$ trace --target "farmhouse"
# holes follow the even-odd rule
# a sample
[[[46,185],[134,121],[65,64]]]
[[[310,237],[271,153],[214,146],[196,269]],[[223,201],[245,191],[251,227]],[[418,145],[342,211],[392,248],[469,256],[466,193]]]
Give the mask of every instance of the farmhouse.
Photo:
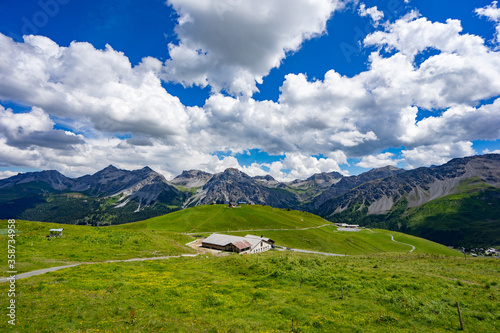
[[[257,253],[264,252],[273,248],[274,246],[274,241],[268,238],[251,235],[247,235],[244,237],[220,234],[214,233],[202,241],[202,246],[207,248],[243,254],[244,253]]]

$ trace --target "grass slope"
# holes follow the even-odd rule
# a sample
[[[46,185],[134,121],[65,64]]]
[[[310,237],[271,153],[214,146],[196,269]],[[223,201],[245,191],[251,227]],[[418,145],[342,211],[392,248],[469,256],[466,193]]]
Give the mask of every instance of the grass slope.
[[[319,217],[310,213],[257,205],[243,205],[238,208],[228,208],[227,205],[202,205],[135,223],[120,226],[119,228],[128,229],[141,229],[162,230],[191,233],[236,230],[265,229],[289,229],[313,227],[323,225],[329,222]]]
[[[300,231],[270,231],[262,232],[265,236],[275,240],[278,245],[321,252],[326,252],[351,255],[358,255],[378,253],[408,253],[412,248],[410,246],[393,242],[390,235],[393,235],[396,241],[402,243],[410,244],[416,247],[415,253],[437,254],[451,256],[461,256],[460,253],[445,246],[420,238],[403,234],[398,232],[375,229],[374,231],[366,230],[355,232],[337,231],[337,228],[333,226],[322,227],[322,228]],[[248,233],[240,232],[230,234],[243,235]]]
[[[190,248],[183,245],[194,238],[174,232],[143,230],[122,230],[115,227],[97,228],[88,226],[66,225],[52,223],[34,222],[16,220],[17,235],[16,240],[16,270],[21,273],[38,269],[81,262],[101,261],[115,259],[125,259],[141,257],[150,257],[172,255],[195,252]],[[2,272],[7,271],[7,232],[0,232],[0,268]],[[50,228],[64,228],[63,237],[55,238],[47,238]],[[3,219],[0,223],[0,231],[7,231],[7,221]]]
[[[352,232],[338,231],[334,225],[319,227],[329,223],[319,217],[309,213],[280,209],[272,209],[268,206],[244,206],[232,210],[221,205],[196,207],[140,222],[99,228],[87,226],[67,225],[17,220],[16,225],[18,232],[16,243],[17,271],[21,273],[38,269],[81,262],[86,262],[172,255],[195,252],[190,248],[184,245],[195,238],[180,232],[194,232],[201,235],[207,235],[214,231],[261,230],[265,231],[252,231],[228,232],[232,234],[243,235],[249,233],[266,236],[276,241],[278,245],[322,252],[352,255],[358,255],[378,253],[408,253],[411,247],[393,242],[388,234],[392,234],[397,242],[413,244],[416,248],[415,253],[426,253],[459,256],[459,253],[439,244],[395,232],[388,232],[383,230]],[[0,247],[0,269],[7,270],[7,246]],[[64,236],[60,238],[47,238],[50,228],[64,228]],[[7,235],[1,232],[7,230],[6,220],[0,221],[0,244],[7,244]]]
[[[468,259],[421,255],[357,257],[329,257],[272,251],[255,256],[202,257],[128,263],[97,264],[66,269],[31,278],[16,285],[17,325],[9,330],[15,332],[232,332],[454,332],[459,330],[456,302],[460,302],[465,329],[469,332],[498,332],[500,328],[500,269],[497,261],[490,259]],[[7,293],[1,293],[0,302],[7,305]],[[0,330],[6,330],[7,320],[1,320]],[[340,294],[342,282],[344,297]]]
[[[407,208],[408,200],[404,198],[397,202],[391,211],[383,215],[368,215],[368,208],[359,204],[351,207],[343,212],[331,215],[327,218],[333,222],[345,222],[358,224],[371,227],[402,231],[408,233],[450,246],[471,248],[478,247],[500,246],[500,189],[488,185],[475,178],[471,178],[461,183],[454,193],[428,202],[416,208]]]
[[[332,225],[316,228],[330,223],[315,215],[305,212],[273,208],[266,206],[253,205],[230,209],[223,205],[204,205],[139,222],[123,225],[116,227],[128,230],[163,230],[194,233],[206,236],[215,231],[243,236],[249,233],[260,235],[273,239],[279,245],[322,252],[353,255],[386,252],[409,252],[411,247],[393,242],[389,236],[385,235],[386,231],[380,230],[373,232],[366,230],[359,232],[349,232],[337,231],[336,227]],[[415,237],[408,236],[397,232],[391,232],[397,241],[404,243],[409,243],[417,247],[416,253],[430,253],[448,255],[461,255],[457,252],[442,245]],[[314,228],[306,230],[298,230],[305,228]],[[255,230],[254,232],[245,230]],[[240,232],[236,230],[244,230]]]
[[[475,247],[500,246],[500,190],[482,183],[474,183],[472,184],[462,184],[462,191],[429,202],[416,209],[409,211],[407,219],[407,230],[413,234],[445,244],[454,246]]]

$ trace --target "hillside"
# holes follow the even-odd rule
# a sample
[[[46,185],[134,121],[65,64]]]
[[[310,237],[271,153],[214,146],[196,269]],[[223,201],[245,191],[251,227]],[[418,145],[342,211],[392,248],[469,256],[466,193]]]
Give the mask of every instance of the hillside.
[[[329,222],[311,213],[296,211],[285,209],[272,208],[271,206],[251,205],[241,205],[236,208],[228,208],[227,205],[204,205],[190,208],[165,215],[138,222],[117,226],[118,229],[141,229],[162,230],[191,233],[236,230],[263,229],[291,229],[313,227],[329,224]]]
[[[456,246],[463,246],[467,248],[478,247],[500,246],[500,189],[478,182],[467,185],[462,185],[462,191],[432,201],[414,209],[410,209],[404,219],[406,226],[405,232],[417,235],[444,244]]]
[[[22,299],[17,310],[18,321],[16,328],[21,332],[80,332],[84,331],[121,332],[304,332],[457,332],[460,327],[456,305],[459,301],[466,332],[497,332],[499,323],[498,310],[500,303],[500,271],[496,260],[478,258],[467,260],[456,258],[410,254],[389,256],[334,257],[273,251],[254,256],[243,256],[182,258],[154,261],[85,265],[46,274],[19,281],[15,289]],[[7,320],[0,321],[0,330],[6,330]],[[2,302],[7,301],[7,293],[2,293]]]
[[[305,212],[272,208],[268,206],[246,205],[231,209],[224,205],[205,205],[191,208],[143,221],[112,227],[117,229],[132,230],[160,230],[180,232],[206,236],[213,232],[218,232],[244,236],[249,233],[260,234],[275,240],[278,245],[315,251],[354,255],[391,252],[407,253],[411,250],[410,246],[397,243],[392,240],[390,235],[394,236],[396,241],[414,245],[416,253],[439,254],[453,256],[461,255],[459,253],[444,246],[430,241],[396,232],[390,232],[383,230],[363,230],[358,232],[340,231],[329,222],[313,214]]]
[[[384,253],[409,253],[412,245],[416,247],[413,253],[460,256],[459,252],[450,249],[442,245],[419,238],[399,233],[382,230],[363,230],[358,232],[340,231],[329,222],[310,213],[255,205],[231,209],[223,205],[205,205],[191,208],[143,221],[120,225],[103,227],[68,225],[17,220],[16,227],[19,235],[16,242],[18,257],[18,271],[23,272],[36,269],[76,263],[140,257],[153,257],[194,252],[184,245],[194,239],[191,235],[208,235],[213,232],[221,232],[239,235],[251,233],[272,238],[278,245],[314,251],[353,255]],[[64,235],[60,238],[48,238],[49,228],[64,228]],[[0,222],[0,242],[6,242],[7,238],[7,224],[5,220]],[[0,267],[6,267],[6,255],[0,259]],[[396,242],[391,240],[392,235]]]
[[[499,216],[500,155],[492,154],[453,160],[444,165],[428,168],[421,168],[365,183],[321,205],[319,213],[330,221],[337,222],[345,221],[362,225],[406,232],[451,246],[470,247],[486,247],[499,245],[500,223]]]
[[[126,259],[143,257],[147,258],[160,256],[177,255],[183,253],[191,253],[195,252],[185,244],[194,238],[175,232],[143,230],[121,230],[114,228],[96,227],[16,220],[16,269],[18,273],[28,272],[33,270],[76,263]],[[3,219],[0,223],[0,244],[7,245],[7,221]],[[7,270],[7,247],[5,246],[0,259],[0,275],[4,276]],[[64,228],[63,236],[56,238],[48,238],[50,228]]]

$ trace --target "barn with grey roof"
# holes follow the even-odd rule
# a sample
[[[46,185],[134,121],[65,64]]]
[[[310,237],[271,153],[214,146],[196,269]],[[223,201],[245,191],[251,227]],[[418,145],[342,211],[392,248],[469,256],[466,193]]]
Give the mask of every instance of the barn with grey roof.
[[[257,253],[264,252],[273,248],[275,243],[271,239],[252,235],[247,235],[244,237],[220,234],[214,233],[202,241],[202,247],[223,251],[240,253]]]

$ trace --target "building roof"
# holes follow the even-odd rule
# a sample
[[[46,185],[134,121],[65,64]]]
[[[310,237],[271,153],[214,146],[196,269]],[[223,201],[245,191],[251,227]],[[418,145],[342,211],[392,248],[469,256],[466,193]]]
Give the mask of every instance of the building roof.
[[[50,231],[53,232],[51,231],[58,232],[62,232],[63,230],[63,228],[58,228],[54,229],[50,229],[49,231]]]
[[[244,237],[228,235],[214,233],[201,242],[204,243],[208,243],[220,246],[226,246],[232,243],[235,246],[240,249],[248,248],[249,247],[253,247],[258,244],[261,240],[261,238],[256,236],[250,237]]]
[[[237,241],[232,243],[234,246],[241,250],[247,248],[254,246],[246,240],[244,238],[243,240]]]
[[[257,236],[255,235],[251,235],[249,234],[245,236],[245,238],[249,238],[263,240],[267,242],[275,242],[269,238]]]

